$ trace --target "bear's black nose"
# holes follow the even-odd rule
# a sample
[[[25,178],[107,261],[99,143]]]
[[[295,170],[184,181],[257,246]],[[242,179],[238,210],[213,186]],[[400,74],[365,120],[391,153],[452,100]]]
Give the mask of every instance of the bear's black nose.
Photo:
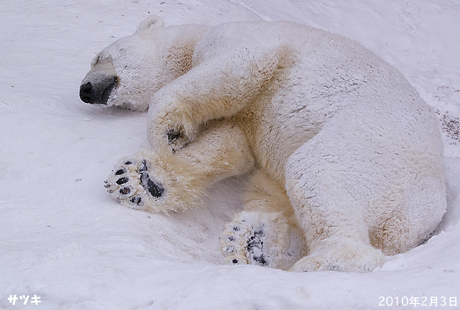
[[[87,83],[81,85],[80,90],[80,97],[83,102],[87,103],[91,103],[91,94],[92,86],[91,82],[87,82]]]
[[[105,76],[101,77],[97,75],[93,80],[98,82],[91,82],[89,81],[81,85],[80,90],[80,97],[83,102],[93,104],[107,104],[109,98],[112,91],[118,83],[118,80],[116,76]]]

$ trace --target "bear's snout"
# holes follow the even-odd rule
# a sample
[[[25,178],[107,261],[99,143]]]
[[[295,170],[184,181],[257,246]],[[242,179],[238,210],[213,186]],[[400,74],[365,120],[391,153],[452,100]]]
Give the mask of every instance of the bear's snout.
[[[102,78],[97,79],[94,81],[87,81],[87,79],[81,84],[80,91],[80,97],[83,102],[93,104],[107,104],[110,95],[117,84],[118,80],[116,76],[105,76]]]

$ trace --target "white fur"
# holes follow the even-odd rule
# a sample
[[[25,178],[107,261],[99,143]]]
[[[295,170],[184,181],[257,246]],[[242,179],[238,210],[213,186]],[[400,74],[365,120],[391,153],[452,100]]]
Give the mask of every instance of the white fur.
[[[409,250],[424,241],[436,229],[446,209],[442,147],[436,119],[431,110],[401,74],[354,41],[323,31],[291,23],[248,22],[223,24],[212,28],[200,26],[151,27],[148,20],[142,24],[138,32],[109,46],[98,57],[109,59],[119,79],[119,85],[109,98],[109,104],[143,110],[150,104],[148,136],[152,146],[152,156],[166,148],[175,150],[178,157],[194,148],[216,152],[215,148],[209,148],[207,123],[211,121],[218,127],[221,121],[242,131],[235,138],[222,133],[222,145],[232,143],[247,145],[247,154],[233,161],[234,175],[250,169],[246,162],[255,157],[256,177],[267,181],[249,183],[248,190],[252,193],[245,203],[249,211],[267,212],[267,208],[286,218],[276,220],[302,229],[309,254],[294,265],[293,271],[331,270],[354,271],[369,271],[383,264],[385,254],[390,255]],[[217,180],[213,175],[222,175],[217,159],[204,151],[199,164],[191,160],[183,165],[213,167],[211,174],[194,175],[204,187]],[[234,149],[223,152],[228,159],[235,156]],[[170,132],[177,133],[175,140],[167,139]],[[98,64],[93,64],[92,71],[98,71]],[[168,209],[179,209],[172,202]]]

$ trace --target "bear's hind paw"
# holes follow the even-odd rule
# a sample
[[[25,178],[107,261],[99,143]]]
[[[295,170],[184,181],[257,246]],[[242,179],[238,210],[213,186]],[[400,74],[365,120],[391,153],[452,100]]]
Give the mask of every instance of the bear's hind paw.
[[[220,239],[223,253],[227,262],[231,264],[250,264],[264,266],[269,266],[269,259],[266,253],[264,253],[264,238],[266,234],[264,230],[265,224],[260,224],[256,229],[252,226],[245,225],[244,221],[242,222],[233,221],[233,222],[229,224]]]
[[[361,242],[345,240],[340,243],[334,244],[313,253],[299,260],[290,270],[294,272],[328,271],[357,272],[370,272],[377,268],[381,267],[385,263],[386,259],[381,251]]]
[[[302,256],[302,247],[300,239],[295,233],[288,228],[287,224],[283,221],[278,213],[274,213],[253,211],[243,211],[235,216],[234,220],[227,225],[220,238],[221,249],[227,263],[235,265],[240,264],[247,264],[263,266],[267,266],[272,268],[287,269]]]

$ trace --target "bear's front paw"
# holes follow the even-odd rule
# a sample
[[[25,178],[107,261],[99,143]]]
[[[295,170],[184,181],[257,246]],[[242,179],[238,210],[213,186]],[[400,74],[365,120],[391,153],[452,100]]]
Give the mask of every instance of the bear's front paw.
[[[165,189],[159,181],[152,177],[149,173],[149,165],[146,159],[142,159],[138,160],[133,158],[124,159],[120,165],[114,169],[105,182],[105,186],[110,194],[124,205],[134,209],[147,210],[152,209],[152,206],[160,204],[165,193]]]
[[[164,135],[165,139],[170,147],[174,152],[179,150],[187,146],[191,141],[190,137],[187,134],[184,129],[182,125],[177,125],[173,127],[168,127]]]
[[[185,113],[181,113],[178,109],[165,109],[164,111],[153,111],[149,123],[149,132],[148,130],[149,141],[153,147],[161,146],[166,144],[168,148],[177,151],[185,147],[197,137],[199,125],[195,124]]]

